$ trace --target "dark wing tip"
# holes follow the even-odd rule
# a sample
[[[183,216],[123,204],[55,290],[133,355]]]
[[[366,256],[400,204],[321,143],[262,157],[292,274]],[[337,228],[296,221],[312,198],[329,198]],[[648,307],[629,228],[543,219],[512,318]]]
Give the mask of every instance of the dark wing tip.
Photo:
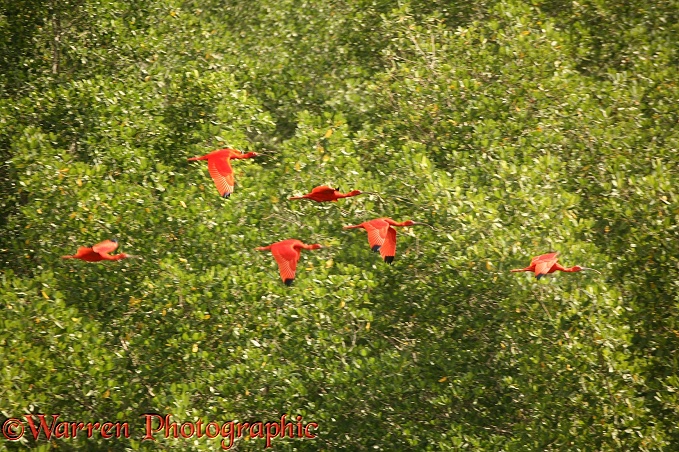
[[[231,193],[225,193],[223,196],[223,198],[228,199],[230,198]]]
[[[117,238],[113,238],[109,240],[113,241],[111,242],[117,243],[118,243],[118,242]]]
[[[536,274],[536,276],[535,276],[537,280],[539,280],[547,274]]]
[[[394,256],[386,256],[385,255],[384,260],[387,264],[392,264],[392,263],[394,260]]]
[[[380,245],[375,245],[373,246],[372,246],[371,250],[374,252],[378,252],[381,247]]]
[[[289,278],[284,280],[284,284],[287,286],[291,286],[294,280],[294,278]]]

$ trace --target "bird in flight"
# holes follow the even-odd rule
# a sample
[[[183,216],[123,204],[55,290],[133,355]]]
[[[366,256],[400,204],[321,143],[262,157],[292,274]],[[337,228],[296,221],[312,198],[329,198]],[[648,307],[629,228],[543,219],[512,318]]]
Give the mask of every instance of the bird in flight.
[[[295,279],[296,267],[300,257],[301,249],[305,249],[310,250],[322,248],[321,244],[305,244],[299,240],[293,239],[287,239],[270,245],[265,247],[257,247],[256,250],[261,251],[271,250],[272,253],[278,265],[281,277],[286,286],[290,286]]]
[[[345,194],[340,193],[339,188],[334,189],[327,186],[318,186],[313,188],[311,192],[302,196],[289,197],[290,200],[301,199],[310,199],[317,202],[337,202],[338,199],[352,197],[364,193],[358,190],[354,190]]]
[[[113,255],[109,254],[117,248],[118,244],[117,240],[113,239],[103,241],[91,247],[79,247],[75,255],[68,255],[62,256],[62,259],[78,259],[89,262],[98,262],[104,260],[116,261],[127,258],[136,258],[138,257],[124,253]]]
[[[564,272],[578,272],[584,270],[591,270],[600,274],[600,272],[594,269],[575,265],[574,267],[566,268],[557,263],[558,259],[558,251],[549,253],[534,257],[528,267],[520,269],[512,269],[511,272],[534,272],[535,276],[538,280],[548,274],[553,273],[558,270]]]
[[[369,244],[373,252],[379,251],[382,257],[386,263],[391,264],[394,260],[396,248],[396,230],[391,226],[397,226],[401,227],[415,225],[420,223],[409,220],[399,223],[387,217],[375,219],[356,225],[352,225],[344,226],[344,229],[364,228],[368,233],[368,238]]]
[[[230,163],[230,159],[247,159],[259,155],[254,152],[249,152],[244,154],[234,149],[225,148],[217,150],[205,155],[189,158],[188,161],[208,160],[208,170],[221,196],[225,198],[229,198],[235,187],[235,182],[233,174],[233,170]]]

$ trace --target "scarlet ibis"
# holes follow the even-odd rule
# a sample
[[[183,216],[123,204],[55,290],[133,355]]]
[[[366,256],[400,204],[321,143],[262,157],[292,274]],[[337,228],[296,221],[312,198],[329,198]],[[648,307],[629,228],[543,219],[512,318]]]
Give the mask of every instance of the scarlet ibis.
[[[262,251],[271,250],[272,253],[279,267],[280,274],[283,281],[286,286],[290,286],[295,279],[296,267],[301,254],[301,249],[305,249],[310,250],[322,248],[321,244],[305,244],[299,240],[293,239],[287,239],[270,245],[265,247],[257,247],[256,250]]]
[[[531,261],[530,266],[520,269],[514,269],[510,272],[534,272],[535,276],[538,280],[542,277],[555,271],[570,272],[578,272],[584,270],[591,270],[600,273],[598,270],[580,266],[575,266],[568,268],[566,268],[557,263],[558,259],[558,251],[549,253],[534,257]]]
[[[339,192],[339,187],[335,189],[327,186],[318,186],[313,188],[311,192],[302,196],[290,197],[291,200],[300,199],[310,199],[317,202],[337,202],[338,199],[356,196],[363,193],[357,189],[345,194]]]
[[[89,262],[98,262],[104,260],[108,260],[115,261],[127,258],[135,258],[138,257],[124,253],[122,253],[115,255],[108,254],[115,250],[118,246],[117,240],[113,239],[103,241],[91,247],[79,247],[75,255],[68,255],[62,256],[62,259],[78,259]]]
[[[225,148],[217,150],[205,155],[189,158],[188,161],[208,160],[208,170],[221,196],[225,198],[229,198],[234,189],[235,183],[233,175],[233,170],[230,163],[230,159],[247,159],[259,155],[254,152],[249,152],[244,154],[234,149]]]
[[[379,251],[385,262],[391,264],[394,260],[396,248],[396,230],[391,226],[397,226],[401,227],[414,225],[419,223],[409,220],[399,223],[387,217],[375,219],[356,225],[352,225],[344,226],[344,229],[363,228],[368,232],[368,238],[369,244],[373,252]]]

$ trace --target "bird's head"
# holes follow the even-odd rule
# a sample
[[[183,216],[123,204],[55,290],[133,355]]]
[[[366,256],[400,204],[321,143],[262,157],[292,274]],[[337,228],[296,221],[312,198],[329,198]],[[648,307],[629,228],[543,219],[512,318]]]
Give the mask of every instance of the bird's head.
[[[244,154],[244,157],[249,158],[256,157],[261,155],[255,152],[248,152]]]
[[[402,223],[404,227],[405,226],[410,226],[420,224],[412,220],[407,220]]]
[[[348,194],[353,196],[363,194],[363,192],[359,190],[354,190],[350,192],[350,193]]]
[[[319,249],[323,248],[323,246],[319,244],[311,244],[310,246],[309,244],[307,249],[311,250],[315,249]]]

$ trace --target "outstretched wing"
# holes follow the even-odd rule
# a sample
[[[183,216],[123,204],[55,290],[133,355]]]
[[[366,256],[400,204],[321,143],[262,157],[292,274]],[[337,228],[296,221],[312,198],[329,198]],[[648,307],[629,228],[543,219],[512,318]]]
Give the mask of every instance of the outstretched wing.
[[[552,267],[557,263],[558,259],[558,253],[547,253],[549,254],[542,255],[534,258],[535,266],[535,275],[538,280],[543,276],[547,274]],[[534,264],[532,260],[531,265]]]
[[[393,261],[395,256],[396,246],[396,231],[393,227],[388,227],[386,237],[382,246],[380,249],[380,253],[386,263],[391,264]]]
[[[319,186],[312,189],[311,193],[304,196],[315,201],[320,202],[324,202],[329,201],[336,202],[335,189],[327,186]]]
[[[80,258],[87,255],[92,254],[93,252],[92,248],[88,247],[80,246],[82,247],[79,247],[75,255],[71,256],[74,258]]]
[[[327,186],[318,186],[314,188],[313,188],[311,192],[313,194],[327,194],[331,195],[335,193],[335,189],[332,188]]]
[[[100,254],[106,254],[110,253],[115,250],[118,246],[118,242],[111,240],[105,240],[95,245],[91,248],[93,252]],[[79,254],[80,250],[85,247],[81,247],[78,251]]]
[[[271,250],[274,257],[279,267],[279,272],[284,283],[289,286],[294,281],[297,263],[300,257],[300,252],[289,246],[274,246]]]
[[[550,261],[553,259],[557,258],[558,254],[558,252],[552,252],[554,253],[549,253],[537,256],[532,259],[530,264],[531,266],[540,262],[545,261]]]
[[[368,238],[369,244],[372,250],[376,253],[383,246],[387,237],[389,228],[389,224],[384,221],[381,220],[377,221],[372,221],[362,224],[368,233]],[[395,243],[394,248],[395,250]]]
[[[233,175],[233,171],[228,159],[221,157],[208,158],[208,170],[219,192],[222,197],[228,197],[234,190],[235,183]]]

